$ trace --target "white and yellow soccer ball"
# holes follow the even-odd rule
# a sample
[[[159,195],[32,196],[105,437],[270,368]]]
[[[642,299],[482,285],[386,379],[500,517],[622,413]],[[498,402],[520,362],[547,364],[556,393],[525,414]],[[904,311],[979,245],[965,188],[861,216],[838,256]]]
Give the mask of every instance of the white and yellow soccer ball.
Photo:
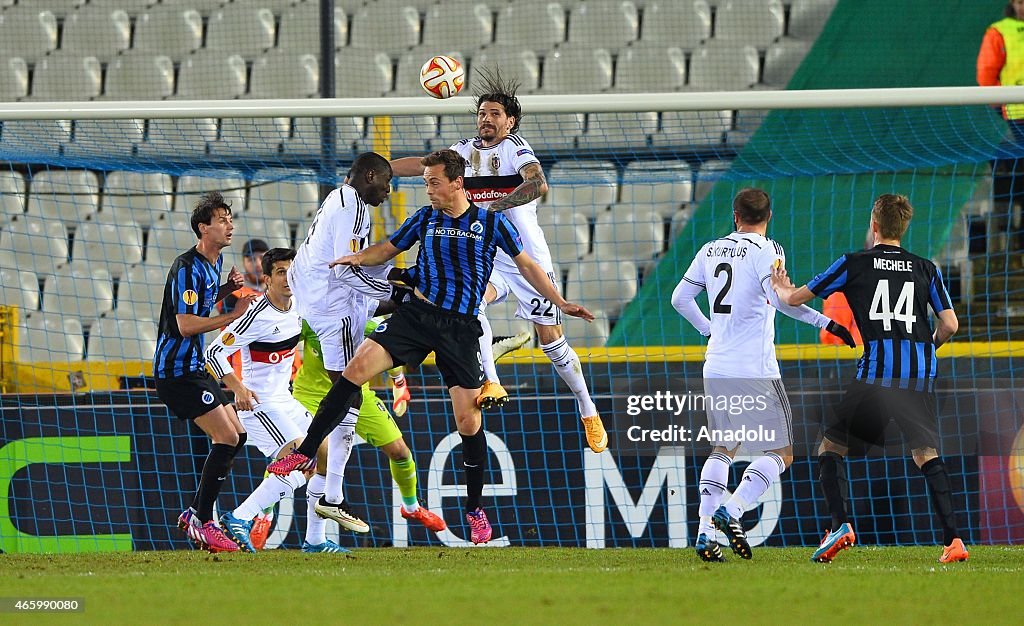
[[[465,76],[465,70],[459,61],[449,56],[439,55],[433,57],[424,63],[420,71],[420,80],[422,88],[433,98],[443,99],[454,96],[460,92],[464,84]]]

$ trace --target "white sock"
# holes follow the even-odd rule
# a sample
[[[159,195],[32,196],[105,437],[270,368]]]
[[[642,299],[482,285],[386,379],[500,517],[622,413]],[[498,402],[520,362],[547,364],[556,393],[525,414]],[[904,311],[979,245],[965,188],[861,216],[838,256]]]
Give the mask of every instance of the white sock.
[[[329,503],[337,504],[343,502],[343,486],[345,470],[354,444],[355,426],[358,417],[359,407],[357,406],[349,409],[348,413],[339,425],[330,434],[328,438],[327,482],[325,489],[325,498]]]
[[[408,513],[414,513],[419,510],[418,502],[408,505],[402,502],[401,508]]]
[[[265,477],[261,484],[255,489],[249,497],[234,510],[232,514],[239,519],[250,520],[254,518],[265,509],[273,505],[306,483],[306,479],[301,472],[294,471],[286,476],[282,476],[271,474]]]
[[[319,474],[314,474],[307,485],[307,525],[305,539],[310,545],[319,545],[326,541],[326,520],[319,517],[315,512],[314,507],[319,500],[324,494],[324,487],[326,482],[326,478]]]
[[[581,416],[586,417],[594,416],[598,414],[596,407],[591,398],[585,381],[583,377],[579,357],[567,342],[566,338],[562,336],[551,343],[542,345],[541,348],[553,363],[558,374],[568,385],[576,398]]]
[[[781,457],[776,454],[769,452],[754,461],[745,470],[739,485],[730,499],[725,505],[731,517],[739,519],[750,504],[754,504],[780,476],[785,470],[785,465]]]
[[[500,380],[497,374],[496,369],[492,346],[493,334],[491,327],[482,307],[481,306],[481,313],[477,316],[483,330],[483,333],[479,339],[479,344],[481,357],[484,373],[488,381],[500,384]]]
[[[728,481],[728,475],[732,462],[731,458],[721,452],[712,452],[703,465],[700,476],[698,488],[700,497],[699,510],[700,522],[697,534],[706,533],[710,539],[717,536],[714,527],[711,523],[711,517],[720,505],[721,500]]]

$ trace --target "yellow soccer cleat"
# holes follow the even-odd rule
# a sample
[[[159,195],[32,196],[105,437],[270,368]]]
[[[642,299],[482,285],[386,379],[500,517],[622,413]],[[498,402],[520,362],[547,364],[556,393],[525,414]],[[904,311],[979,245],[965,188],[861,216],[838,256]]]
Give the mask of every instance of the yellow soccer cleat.
[[[595,415],[581,418],[584,426],[587,442],[591,450],[596,453],[600,453],[606,450],[608,445],[608,436],[601,419],[599,415]]]
[[[497,407],[501,407],[507,402],[509,398],[508,394],[500,384],[490,381],[486,381],[482,386],[479,395],[476,400],[477,406],[482,410],[488,410]]]

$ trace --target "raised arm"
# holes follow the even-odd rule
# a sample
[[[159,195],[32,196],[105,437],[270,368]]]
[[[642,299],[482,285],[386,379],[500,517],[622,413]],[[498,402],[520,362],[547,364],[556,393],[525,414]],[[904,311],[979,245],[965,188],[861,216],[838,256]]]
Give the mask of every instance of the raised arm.
[[[420,157],[404,157],[392,160],[390,162],[394,176],[403,177],[422,176],[424,169]]]
[[[488,208],[489,210],[499,212],[527,203],[542,196],[549,188],[540,163],[533,162],[524,166],[520,172],[524,181],[505,197],[492,203]]]
[[[329,267],[342,266],[358,267],[363,266],[378,266],[384,264],[398,255],[402,251],[390,242],[390,240],[386,240],[381,242],[374,244],[357,253],[341,257],[330,263]]]

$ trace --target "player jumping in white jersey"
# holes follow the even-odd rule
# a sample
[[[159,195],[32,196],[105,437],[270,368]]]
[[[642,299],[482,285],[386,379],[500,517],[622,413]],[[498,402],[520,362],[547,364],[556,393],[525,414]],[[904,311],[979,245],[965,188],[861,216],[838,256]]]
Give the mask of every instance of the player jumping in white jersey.
[[[450,147],[466,158],[465,187],[470,200],[480,207],[504,213],[519,230],[525,251],[549,276],[554,284],[560,283],[554,275],[550,252],[537,218],[537,199],[547,191],[547,183],[540,163],[528,142],[517,134],[522,116],[521,106],[516,96],[518,84],[513,81],[503,81],[497,72],[492,75],[485,71],[476,79],[482,86],[476,95],[478,137],[461,140]],[[569,344],[562,331],[560,312],[522,277],[511,258],[499,250],[479,316],[483,331],[480,341],[481,356],[487,380],[481,389],[478,404],[483,410],[504,404],[509,396],[501,386],[494,363],[491,328],[485,314],[485,304],[504,301],[511,293],[518,301],[516,316],[534,323],[543,350],[576,397],[589,448],[598,453],[607,449],[608,437],[583,375],[579,357]],[[419,176],[423,172],[419,156],[391,161],[396,176]]]
[[[775,353],[775,311],[833,333],[851,347],[856,346],[849,330],[807,306],[793,307],[782,302],[769,285],[773,267],[786,264],[782,246],[765,236],[772,213],[769,195],[760,189],[742,189],[732,201],[736,232],[703,245],[672,294],[672,306],[705,337],[710,337],[703,367],[709,431],[724,435],[711,441],[714,448],[702,468],[699,485],[700,496],[697,553],[703,561],[723,561],[715,528],[723,533],[736,554],[747,560],[753,556],[740,519],[748,507],[755,504],[792,462],[792,417]],[[729,501],[720,505],[733,459],[740,444],[726,434],[749,429],[757,430],[760,425],[769,436],[759,442],[745,441],[745,449],[764,453],[746,468],[739,485]],[[718,409],[717,397],[752,397],[754,409],[737,413]],[[697,294],[707,290],[712,319],[706,318],[695,301]]]

